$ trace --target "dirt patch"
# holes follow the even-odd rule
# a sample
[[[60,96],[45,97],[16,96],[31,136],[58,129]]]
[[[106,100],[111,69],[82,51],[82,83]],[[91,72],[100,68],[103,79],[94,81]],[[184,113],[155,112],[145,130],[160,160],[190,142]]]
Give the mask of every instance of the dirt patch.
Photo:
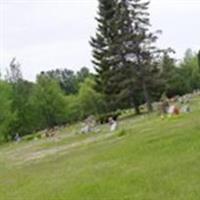
[[[93,137],[88,138],[82,141],[71,143],[73,144],[69,144],[56,147],[52,147],[48,149],[45,149],[33,152],[28,152],[24,154],[19,157],[15,157],[11,159],[14,159],[16,164],[23,164],[28,163],[32,161],[40,160],[48,156],[54,155],[60,153],[66,153],[73,149],[96,142],[102,141],[113,136],[116,133],[110,133],[108,134],[100,135]]]

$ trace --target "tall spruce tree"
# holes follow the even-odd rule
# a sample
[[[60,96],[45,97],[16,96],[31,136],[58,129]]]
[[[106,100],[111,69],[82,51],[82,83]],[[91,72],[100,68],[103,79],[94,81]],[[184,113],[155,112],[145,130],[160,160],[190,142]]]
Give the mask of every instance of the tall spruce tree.
[[[158,83],[157,79],[159,75],[159,71],[157,67],[156,56],[158,56],[159,52],[152,44],[157,40],[157,36],[154,33],[150,32],[150,28],[149,15],[148,11],[149,1],[144,2],[140,0],[120,0],[118,4],[114,20],[117,34],[113,44],[112,45],[115,51],[111,51],[115,58],[115,66],[114,70],[116,73],[112,72],[113,76],[117,75],[117,82],[113,81],[113,82],[120,86],[119,91],[120,97],[122,93],[132,106],[133,104],[138,114],[139,112],[138,106],[142,101],[142,96],[147,104],[148,110],[152,112],[151,99],[151,94],[155,88]]]
[[[154,58],[155,58],[157,50],[152,44],[158,39],[155,34],[150,32],[149,14],[148,11],[149,1],[145,2],[140,0],[130,0],[110,1],[100,0],[99,13],[100,17],[98,20],[99,24],[97,32],[96,38],[92,38],[92,40],[94,63],[98,67],[96,68],[98,80],[98,85],[114,104],[113,108],[133,105],[135,108],[137,113],[139,113],[139,105],[142,101],[142,97],[147,104],[148,110],[152,112],[151,99],[151,91],[157,83],[154,82],[159,71]],[[109,13],[109,15],[105,14]]]
[[[157,40],[157,36],[153,33],[150,30],[150,23],[148,10],[149,4],[151,2],[147,1],[145,2],[141,0],[126,0],[129,2],[129,6],[131,10],[131,16],[133,28],[133,33],[135,36],[133,54],[135,59],[134,60],[134,67],[137,74],[138,81],[139,81],[143,91],[144,99],[147,105],[148,111],[152,111],[151,98],[151,89],[154,88],[154,84],[158,84],[155,82],[158,72],[156,62],[154,62],[154,58],[156,57],[157,50],[154,46],[153,43]]]
[[[96,19],[98,23],[97,31],[95,37],[92,37],[90,43],[93,48],[93,64],[95,65],[96,75],[96,89],[101,92],[104,96],[106,100],[107,104],[107,111],[113,110],[114,108],[112,95],[115,89],[111,87],[112,67],[113,66],[112,61],[112,55],[111,51],[110,46],[113,42],[115,33],[115,25],[114,20],[113,20],[116,12],[117,0],[99,0],[98,15]]]
[[[118,101],[117,102],[118,106],[123,107],[130,106],[135,108],[136,113],[139,114],[139,106],[141,102],[141,93],[139,87],[138,79],[137,79],[135,71],[133,67],[134,65],[133,60],[133,56],[135,44],[136,39],[133,30],[131,15],[131,10],[129,6],[129,1],[125,0],[118,1],[118,3],[115,15],[113,20],[115,23],[115,31],[116,33],[112,44],[111,45],[111,55],[112,53],[114,67],[112,69],[112,84],[115,85],[111,88],[115,88],[115,96]]]

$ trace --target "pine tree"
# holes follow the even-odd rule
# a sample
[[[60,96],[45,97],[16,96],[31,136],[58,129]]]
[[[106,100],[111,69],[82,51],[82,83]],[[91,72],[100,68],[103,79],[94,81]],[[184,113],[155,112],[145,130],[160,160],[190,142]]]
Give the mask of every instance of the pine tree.
[[[141,0],[132,0],[134,1],[129,1],[131,8],[132,6],[131,15],[133,23],[133,34],[135,35],[135,39],[134,54],[135,58],[134,67],[136,71],[138,80],[139,81],[142,88],[143,93],[146,104],[147,102],[148,111],[152,111],[151,101],[149,92],[147,84],[153,77],[152,76],[153,69],[150,68],[151,62],[151,54],[150,49],[153,47],[149,46],[154,39],[153,35],[149,32],[149,25],[150,27],[149,20],[148,15],[149,15],[147,11],[149,4],[149,2],[141,2]]]
[[[136,91],[140,88],[143,92],[144,99],[147,104],[148,111],[152,111],[151,98],[151,91],[155,86],[153,85],[158,84],[155,81],[159,71],[157,67],[157,63],[155,58],[159,51],[152,45],[157,39],[156,34],[150,32],[150,23],[148,9],[149,5],[149,1],[145,2],[141,0],[121,0],[121,4],[125,6],[124,12],[129,13],[124,21],[125,25],[129,25],[129,28],[123,29],[126,31],[122,34],[123,36],[123,41],[125,41],[122,46],[124,54],[125,59],[128,60],[132,68],[132,77],[135,77]],[[122,29],[125,26],[121,26]]]
[[[157,62],[155,62],[155,56],[158,51],[152,44],[158,39],[155,34],[150,32],[150,27],[148,10],[149,2],[144,2],[140,0],[131,0],[109,1],[101,0],[100,2],[99,13],[100,17],[98,20],[99,23],[97,36],[92,40],[94,63],[98,67],[96,68],[98,80],[98,86],[102,89],[103,93],[107,95],[113,108],[129,106],[134,106],[137,113],[139,113],[139,105],[144,97],[149,111],[152,111],[151,100],[151,91],[156,85],[155,79],[159,71],[157,67]],[[115,9],[111,6],[110,6],[112,1],[115,5]],[[106,15],[107,12],[111,15]]]
[[[139,106],[141,102],[141,93],[138,86],[139,85],[134,68],[133,69],[134,64],[132,58],[133,60],[133,52],[135,45],[134,46],[135,36],[133,30],[132,22],[131,17],[131,11],[129,7],[129,3],[127,0],[123,0],[118,3],[115,16],[113,20],[114,20],[115,24],[115,30],[116,34],[113,42],[111,45],[111,51],[113,59],[114,66],[112,70],[112,74],[114,81],[112,81],[113,87],[116,91],[116,97],[118,105],[122,107],[130,106],[135,108],[137,114],[139,114]]]
[[[116,0],[99,0],[99,7],[98,16],[96,19],[98,23],[97,31],[95,37],[92,37],[90,43],[93,48],[93,64],[95,65],[96,75],[96,87],[97,91],[100,91],[105,97],[107,104],[107,111],[113,110],[114,108],[112,97],[112,93],[114,92],[114,88],[111,87],[112,67],[113,66],[111,49],[110,47],[113,43],[115,32],[115,25],[114,20],[113,20],[115,15],[117,2]]]
[[[150,26],[148,10],[149,2],[144,2],[140,0],[122,0],[118,2],[118,4],[114,20],[115,22],[116,33],[115,38],[112,45],[111,51],[115,65],[114,70],[112,73],[116,80],[112,83],[118,85],[119,98],[122,97],[128,101],[129,105],[133,105],[135,108],[137,113],[139,113],[138,107],[142,100],[142,95],[146,103],[149,111],[152,111],[151,100],[150,94],[152,93],[151,90],[153,90],[158,83],[156,80],[159,74],[159,70],[157,67],[157,63],[155,58],[158,51],[152,44],[157,40],[157,36],[149,31]]]

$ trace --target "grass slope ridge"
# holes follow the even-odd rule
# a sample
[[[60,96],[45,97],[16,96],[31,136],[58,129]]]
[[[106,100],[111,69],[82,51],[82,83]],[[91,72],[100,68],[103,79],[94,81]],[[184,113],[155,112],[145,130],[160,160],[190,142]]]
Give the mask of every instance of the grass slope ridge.
[[[200,165],[200,99],[194,99],[193,106],[193,113],[182,115],[180,117],[162,120],[158,117],[154,115],[123,120],[120,124],[120,131],[111,134],[107,132],[107,127],[102,127],[102,133],[86,135],[77,135],[72,132],[79,127],[71,127],[61,131],[62,132],[57,140],[51,140],[43,139],[36,141],[24,142],[17,144],[8,144],[0,147],[0,199],[5,200],[90,200],[158,200],[162,199],[169,200],[200,200],[200,175],[199,171]]]

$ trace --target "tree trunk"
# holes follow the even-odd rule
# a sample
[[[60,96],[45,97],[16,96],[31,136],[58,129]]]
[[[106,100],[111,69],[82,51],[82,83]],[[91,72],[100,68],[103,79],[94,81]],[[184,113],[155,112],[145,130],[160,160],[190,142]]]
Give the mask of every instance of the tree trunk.
[[[130,102],[132,107],[134,107],[136,115],[142,114],[140,112],[139,105],[134,97],[131,95],[130,98]]]
[[[139,107],[140,106],[136,105],[134,107],[136,115],[140,115],[141,114],[140,111]]]
[[[153,112],[153,109],[150,98],[147,88],[146,83],[143,79],[142,82],[142,83],[144,95],[147,106],[148,112]]]

